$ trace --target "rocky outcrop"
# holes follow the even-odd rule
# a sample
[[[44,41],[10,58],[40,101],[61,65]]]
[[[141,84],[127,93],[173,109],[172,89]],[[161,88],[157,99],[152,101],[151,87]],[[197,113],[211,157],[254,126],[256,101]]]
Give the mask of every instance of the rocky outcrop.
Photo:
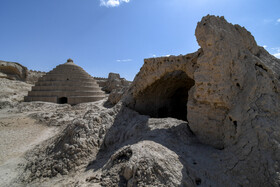
[[[12,80],[17,80],[24,81],[31,84],[35,84],[38,80],[41,77],[46,74],[45,72],[29,70],[24,66],[18,63],[14,62],[0,61],[0,78],[6,78]]]
[[[27,68],[18,63],[14,62],[0,61],[0,78],[5,78],[9,79],[14,80],[26,81],[28,73],[28,72]]]

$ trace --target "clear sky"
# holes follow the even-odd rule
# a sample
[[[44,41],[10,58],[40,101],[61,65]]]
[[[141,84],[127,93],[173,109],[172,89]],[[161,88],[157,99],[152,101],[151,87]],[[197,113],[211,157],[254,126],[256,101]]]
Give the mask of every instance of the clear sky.
[[[24,0],[0,0],[0,60],[13,61],[18,62],[32,70],[49,71],[59,64],[66,62],[67,58],[71,58],[93,76],[106,77],[109,72],[115,72],[131,81],[143,64],[143,59],[153,57],[184,54],[194,52],[199,48],[194,35],[196,24],[206,14],[224,16],[229,22],[243,26],[253,34],[258,44],[265,47],[269,52],[280,58],[280,0],[152,0]]]

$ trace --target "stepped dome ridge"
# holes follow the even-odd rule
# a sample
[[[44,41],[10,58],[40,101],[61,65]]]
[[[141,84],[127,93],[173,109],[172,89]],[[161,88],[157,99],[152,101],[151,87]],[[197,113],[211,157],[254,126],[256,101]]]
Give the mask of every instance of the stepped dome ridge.
[[[58,65],[52,70],[38,80],[32,88],[32,90],[28,92],[28,96],[25,97],[24,101],[44,101],[46,102],[75,104],[87,102],[91,102],[103,99],[105,96],[104,92],[101,89],[94,78],[90,75],[82,68],[74,63],[72,59],[68,59],[66,63]]]

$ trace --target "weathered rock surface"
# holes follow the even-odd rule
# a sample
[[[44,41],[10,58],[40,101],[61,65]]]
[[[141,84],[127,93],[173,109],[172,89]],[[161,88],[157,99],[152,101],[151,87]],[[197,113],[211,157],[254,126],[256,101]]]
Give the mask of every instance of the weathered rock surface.
[[[113,104],[113,105],[118,103],[121,99],[127,90],[128,88],[126,87],[122,87],[124,88],[120,88],[114,89],[112,90],[108,97],[108,101],[112,104]]]
[[[109,73],[107,81],[104,87],[103,86],[103,90],[109,93],[113,91],[115,89],[119,90],[123,88],[127,88],[130,84],[130,82],[123,78],[121,78],[119,74],[115,73]]]
[[[116,73],[109,73],[108,78],[103,88],[103,90],[110,94],[109,95],[108,100],[111,104],[115,104],[119,102],[127,90],[131,83],[131,82],[126,80],[126,79],[120,77],[120,75]]]
[[[14,62],[0,61],[0,78],[5,78],[9,79],[14,80],[26,81],[28,73],[28,72],[27,68],[18,63]]]
[[[267,125],[276,124],[279,120],[279,106],[280,102],[279,89],[280,60],[270,55],[261,47],[258,47],[253,37],[245,28],[227,23],[223,17],[219,18],[209,16],[202,19],[196,29],[196,34],[197,40],[203,51],[203,55],[197,59],[197,68],[194,72],[195,87],[191,90],[188,105],[188,120],[191,128],[200,138],[204,142],[211,142],[211,144],[221,148],[227,146],[235,144],[241,134],[246,132],[246,129],[251,123],[254,127],[258,122],[259,115],[270,121]]]
[[[0,110],[4,108],[14,107],[16,105],[24,100],[24,96],[26,96],[28,91],[30,91],[32,86],[32,85],[21,81],[15,80],[11,80],[4,78],[0,78]]]
[[[26,82],[30,84],[35,84],[35,82],[37,82],[39,78],[46,74],[45,72],[29,70],[24,66],[20,64],[15,62],[11,62],[3,61],[0,60],[0,78],[4,78],[12,80],[18,80]]]
[[[120,100],[127,90],[131,83],[131,82],[126,80],[125,78],[121,78],[119,74],[115,73],[109,73],[108,78],[106,78],[94,77],[94,78],[102,89],[104,91],[109,94],[108,101],[112,104],[114,105],[120,101]]]
[[[28,75],[26,81],[27,83],[34,84],[38,81],[38,79],[46,74],[46,72],[36,71],[32,70],[28,70]]]

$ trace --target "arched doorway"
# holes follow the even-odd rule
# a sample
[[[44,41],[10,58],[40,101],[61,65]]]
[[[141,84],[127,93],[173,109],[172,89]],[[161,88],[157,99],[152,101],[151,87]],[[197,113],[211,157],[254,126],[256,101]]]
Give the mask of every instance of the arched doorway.
[[[187,120],[187,111],[188,93],[191,88],[195,84],[194,80],[189,77],[184,71],[177,70],[166,74],[163,77],[156,81],[150,86],[143,91],[140,95],[135,98],[135,105],[134,109],[141,114],[147,115],[158,118],[171,117],[183,120]]]
[[[58,97],[58,102],[56,103],[60,104],[64,104],[69,102],[68,101],[67,97],[60,97],[59,99]]]

